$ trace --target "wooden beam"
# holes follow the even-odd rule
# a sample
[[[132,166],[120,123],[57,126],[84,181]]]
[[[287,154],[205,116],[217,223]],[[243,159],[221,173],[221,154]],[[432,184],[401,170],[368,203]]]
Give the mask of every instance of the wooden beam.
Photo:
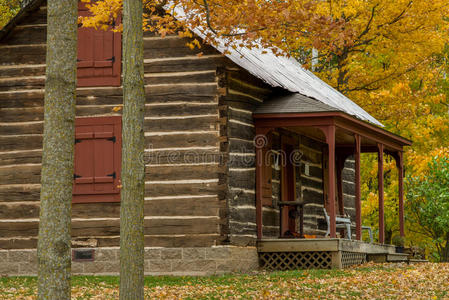
[[[404,227],[404,204],[403,177],[404,173],[403,162],[403,152],[398,152],[398,158],[397,162],[398,170],[398,189],[399,205],[398,203],[399,209],[399,220],[400,236],[404,237],[405,236]]]
[[[379,200],[379,243],[383,244],[385,241],[385,236],[384,213],[384,189],[383,166],[383,154],[384,148],[383,144],[379,143],[377,144],[378,148],[378,190],[379,196],[378,194]]]
[[[256,150],[256,216],[257,236],[258,240],[262,238],[263,219],[262,206],[263,184],[264,180],[263,175],[264,175],[263,168],[264,164],[263,163],[264,158],[263,155],[263,149],[266,145],[268,140],[267,135],[271,128],[256,128],[256,135],[254,141],[255,146]]]
[[[361,178],[360,174],[361,160],[361,139],[360,135],[356,134],[355,135],[355,191],[355,199],[356,221],[356,239],[361,241],[362,236],[362,232],[361,228],[362,224],[361,215]]]
[[[336,128],[333,123],[327,126],[314,126],[323,132],[326,138],[326,142],[328,145],[328,187],[329,191],[328,194],[329,200],[329,204],[328,211],[330,219],[330,238],[336,238],[336,216],[335,205],[336,201],[335,196],[335,183],[336,185],[335,176],[335,134]]]

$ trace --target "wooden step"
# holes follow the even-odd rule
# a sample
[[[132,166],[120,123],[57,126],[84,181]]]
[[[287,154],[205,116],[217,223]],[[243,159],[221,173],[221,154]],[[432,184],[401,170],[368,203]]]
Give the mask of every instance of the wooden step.
[[[407,262],[408,260],[408,254],[406,253],[397,253],[391,254],[387,254],[387,258],[386,256],[387,262]]]

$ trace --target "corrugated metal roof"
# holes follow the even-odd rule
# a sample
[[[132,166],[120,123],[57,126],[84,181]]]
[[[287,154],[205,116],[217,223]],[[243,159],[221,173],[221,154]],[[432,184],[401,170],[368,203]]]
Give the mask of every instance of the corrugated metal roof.
[[[259,48],[250,49],[238,47],[236,49],[229,47],[225,47],[225,41],[218,39],[218,44],[214,46],[219,52],[223,53],[235,63],[273,87],[280,87],[285,89],[317,100],[337,110],[345,112],[360,119],[368,121],[380,126],[384,126],[360,107],[348,98],[324,82],[311,72],[303,68],[295,59],[281,56],[274,55],[271,50]],[[33,9],[40,4],[43,0],[28,0],[25,5],[15,18],[8,23],[0,32],[0,39],[6,35],[22,17],[26,15],[26,12]],[[203,39],[205,30],[197,27],[191,30]],[[178,7],[176,10],[177,18],[186,18],[184,11]]]
[[[262,104],[256,109],[255,114],[292,113],[322,112],[329,112],[342,111],[317,100],[297,93],[291,93],[291,94],[275,97],[266,101]]]
[[[311,72],[303,68],[301,64],[293,58],[282,56],[275,56],[270,49],[256,48],[250,49],[242,47],[225,47],[225,40],[218,38],[217,43],[214,47],[219,51],[223,53],[235,63],[273,87],[280,87],[292,92],[295,92],[308,97],[313,98],[337,110],[345,112],[362,120],[368,121],[372,123],[383,127],[383,125],[359,106],[344,95],[327,84]],[[197,27],[190,30],[200,37],[204,39],[206,29]],[[185,19],[186,15],[182,9],[178,7],[176,10],[176,17],[180,19]]]

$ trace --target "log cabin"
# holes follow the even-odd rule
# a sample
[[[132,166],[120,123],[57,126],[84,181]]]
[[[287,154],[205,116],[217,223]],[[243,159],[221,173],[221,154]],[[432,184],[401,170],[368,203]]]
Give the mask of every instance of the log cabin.
[[[360,153],[379,153],[379,174],[383,174],[383,154],[394,156],[399,170],[399,219],[403,236],[403,150],[411,141],[385,130],[378,121],[349,99],[326,84],[292,58],[278,57],[258,49],[233,49],[228,54],[219,44],[192,50],[186,46],[187,39],[175,35],[162,38],[147,32],[144,36],[146,105],[145,126],[146,151],[143,160],[146,166],[145,221],[145,274],[200,275],[250,271],[262,267],[277,269],[346,267],[372,258],[390,260],[401,258],[390,245],[384,245],[383,176],[379,176],[379,244],[363,243],[360,190]],[[18,15],[0,31],[0,211],[0,275],[36,275],[36,250],[39,221],[39,199],[42,146],[46,40],[46,0],[25,1]],[[119,232],[121,132],[121,112],[112,108],[122,105],[121,68],[121,35],[117,33],[79,28],[76,117],[75,163],[72,208],[72,273],[77,274],[117,274],[119,267]],[[337,223],[337,214],[348,214],[355,228],[355,235],[345,236]],[[203,33],[197,29],[193,31],[200,39]],[[327,224],[323,207],[330,217]],[[80,15],[87,13],[80,4]]]

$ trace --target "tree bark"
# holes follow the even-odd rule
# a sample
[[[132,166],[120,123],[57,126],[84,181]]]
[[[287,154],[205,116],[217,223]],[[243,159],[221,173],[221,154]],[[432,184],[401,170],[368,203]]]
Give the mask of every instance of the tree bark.
[[[41,181],[39,237],[37,250],[38,262],[38,299],[70,299],[71,259],[70,248],[71,244],[71,210],[73,175],[74,145],[74,131],[76,84],[77,32],[77,0],[48,0],[47,5],[48,14],[45,93],[43,151]]]
[[[144,298],[144,192],[145,184],[144,180],[145,168],[143,160],[144,154],[144,120],[145,100],[143,54],[143,40],[142,19],[143,9],[141,0],[124,0],[123,19],[123,84],[124,104],[122,124],[123,128],[122,135],[122,180],[120,224],[120,299],[140,300]]]

